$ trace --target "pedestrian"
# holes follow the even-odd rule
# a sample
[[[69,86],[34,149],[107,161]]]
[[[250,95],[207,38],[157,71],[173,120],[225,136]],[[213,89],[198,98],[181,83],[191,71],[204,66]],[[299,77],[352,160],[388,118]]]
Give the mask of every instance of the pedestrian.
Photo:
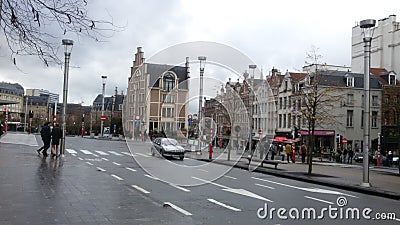
[[[302,163],[305,163],[305,159],[307,154],[307,147],[305,143],[303,143],[303,145],[301,147],[301,151]]]
[[[320,161],[323,161],[325,151],[323,146],[321,147],[320,156]]]
[[[62,132],[59,126],[59,124],[55,124],[55,126],[52,131],[51,133],[52,141],[52,150],[51,157],[57,157],[59,156],[58,151],[59,144],[60,140],[62,137]]]
[[[348,152],[348,151],[346,147],[343,152],[343,163],[346,163],[346,159]]]
[[[285,150],[287,158],[287,162],[289,163],[290,158],[291,160],[292,150],[291,146],[288,142],[285,147]]]
[[[37,150],[38,154],[42,151],[43,156],[46,157],[48,156],[47,151],[47,150],[50,146],[51,138],[51,130],[50,125],[49,127],[50,122],[46,122],[42,127],[41,131],[40,132],[41,138],[44,144],[42,147]]]
[[[3,134],[3,128],[4,130],[3,126],[3,122],[1,122],[0,125],[0,138]]]
[[[352,160],[354,155],[354,151],[350,148],[348,152],[348,165],[349,163],[352,164]]]

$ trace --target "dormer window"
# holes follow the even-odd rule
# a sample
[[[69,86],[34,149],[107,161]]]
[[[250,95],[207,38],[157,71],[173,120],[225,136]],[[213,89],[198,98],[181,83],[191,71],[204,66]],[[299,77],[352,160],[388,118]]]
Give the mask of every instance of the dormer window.
[[[349,75],[344,76],[346,77],[346,86],[349,87],[354,87],[354,77]]]
[[[173,73],[169,72],[168,72],[164,74],[163,79],[163,91],[167,91],[168,92],[173,90],[175,85],[175,77]]]
[[[396,75],[394,74],[389,74],[389,78],[388,81],[389,85],[396,85]]]

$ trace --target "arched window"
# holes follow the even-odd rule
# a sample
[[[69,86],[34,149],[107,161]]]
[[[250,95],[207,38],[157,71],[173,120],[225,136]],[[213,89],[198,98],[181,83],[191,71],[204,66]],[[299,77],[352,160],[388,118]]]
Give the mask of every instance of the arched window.
[[[167,91],[168,92],[173,90],[174,89],[175,81],[175,77],[171,72],[167,72],[163,77],[163,91]]]

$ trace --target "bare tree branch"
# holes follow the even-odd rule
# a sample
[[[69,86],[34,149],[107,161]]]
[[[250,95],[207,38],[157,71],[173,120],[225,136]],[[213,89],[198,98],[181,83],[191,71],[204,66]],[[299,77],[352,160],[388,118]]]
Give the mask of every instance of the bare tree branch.
[[[83,0],[0,0],[0,29],[4,36],[8,46],[12,53],[11,57],[15,65],[16,63],[15,55],[33,55],[37,56],[47,65],[50,63],[63,64],[57,55],[57,50],[60,46],[60,41],[65,34],[70,33],[75,33],[78,37],[85,36],[99,42],[102,38],[109,38],[115,32],[117,28],[112,21],[93,19],[88,16],[87,6],[87,1]]]

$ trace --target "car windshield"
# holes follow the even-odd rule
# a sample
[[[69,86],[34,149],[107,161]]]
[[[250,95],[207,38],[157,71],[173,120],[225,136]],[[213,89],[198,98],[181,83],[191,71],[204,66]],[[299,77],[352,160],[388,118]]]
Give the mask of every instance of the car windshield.
[[[161,144],[164,145],[171,145],[175,146],[179,144],[178,143],[175,139],[162,139]]]

